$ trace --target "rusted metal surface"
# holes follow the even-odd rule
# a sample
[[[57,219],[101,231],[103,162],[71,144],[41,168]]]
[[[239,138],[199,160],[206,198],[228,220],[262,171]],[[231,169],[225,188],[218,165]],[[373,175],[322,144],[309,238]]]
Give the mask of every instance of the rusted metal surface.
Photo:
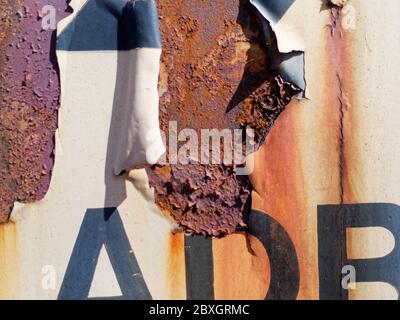
[[[11,20],[14,4],[13,6],[13,1],[6,0],[2,0],[0,3],[0,54],[1,52],[0,67],[5,64],[4,63],[4,59],[5,49],[6,46],[9,33],[9,29],[11,26]]]
[[[187,128],[195,129],[199,136],[201,129],[248,128],[254,129],[257,144],[262,140],[293,95],[299,92],[296,88],[286,82],[270,69],[270,58],[267,53],[266,41],[256,9],[246,0],[227,0],[210,3],[202,2],[177,2],[165,0],[158,2],[163,46],[162,65],[160,79],[160,115],[161,129],[168,134],[168,121],[177,121],[178,131]],[[249,208],[251,186],[247,177],[235,177],[234,166],[193,164],[189,165],[172,164],[164,167],[156,166],[148,171],[151,185],[155,187],[157,204],[167,215],[171,215],[183,228],[187,233],[217,236],[223,236],[245,227],[245,218]]]
[[[325,257],[333,257],[339,265],[345,257],[340,250],[341,243],[333,243],[333,249],[319,256],[318,248],[326,234],[318,227],[318,205],[335,204],[340,210],[350,203],[384,202],[399,204],[398,180],[400,173],[398,158],[399,113],[395,98],[397,91],[395,67],[398,63],[399,25],[394,13],[399,4],[397,0],[383,4],[376,2],[373,7],[365,1],[353,0],[358,13],[359,26],[355,31],[343,30],[340,25],[342,13],[336,7],[326,6],[320,11],[320,1],[304,0],[295,10],[299,17],[309,14],[304,21],[307,36],[305,40],[306,75],[311,98],[292,102],[275,123],[265,141],[255,155],[255,170],[250,178],[252,185],[252,208],[263,212],[277,221],[288,232],[296,251],[300,273],[298,299],[317,299],[321,297],[321,280],[326,274],[320,269]],[[31,205],[24,207],[29,217],[0,227],[0,263],[4,276],[0,278],[2,298],[44,297],[57,298],[57,291],[46,291],[39,287],[42,265],[54,264],[58,270],[65,270],[69,262],[65,253],[71,251],[87,204],[94,201],[81,201],[77,207],[70,206],[86,188],[92,193],[101,194],[95,187],[103,184],[101,178],[89,185],[87,177],[101,177],[104,170],[94,170],[84,177],[96,157],[83,159],[87,167],[69,180],[67,165],[76,155],[74,148],[70,148],[59,171],[67,172],[58,181],[51,198],[45,205]],[[152,221],[153,214],[147,211],[147,202],[138,200],[132,192],[127,194],[128,203],[122,208],[124,224],[135,254],[157,298],[185,298],[185,274],[184,238],[182,234],[172,234]],[[213,268],[214,276],[213,287],[216,299],[263,299],[270,286],[272,269],[293,270],[293,265],[273,262],[274,248],[267,251],[258,238],[239,232],[212,241],[212,260],[206,267]],[[162,97],[170,97],[170,105],[163,101],[165,128],[169,117],[180,124],[180,115],[186,113],[186,124],[182,127],[209,128],[208,121],[218,128],[253,125],[253,119],[239,110],[242,105],[258,106],[257,99],[263,98],[262,85],[257,87],[232,109],[235,117],[218,119],[219,105],[215,105],[216,113],[202,112],[211,108],[213,100],[200,82],[201,95],[184,87],[192,79],[179,74],[179,66],[174,64],[174,56],[179,57],[180,52],[178,47],[171,54],[169,62],[163,64],[160,85]],[[181,183],[187,187],[202,185],[202,177],[209,169],[204,166],[189,166],[186,173],[183,167],[155,166],[149,174],[157,192],[158,205],[170,214],[174,211],[178,213],[175,219],[182,221],[184,210],[175,206],[192,205],[186,198],[193,194],[177,189]],[[387,253],[393,245],[380,234],[362,235],[364,227],[356,231],[346,230],[347,255],[356,259],[372,259],[378,255]],[[185,13],[181,7],[170,12],[183,26],[176,29],[193,37],[202,29],[202,20]],[[349,292],[350,298],[385,296],[381,282],[357,284],[357,291]],[[229,191],[241,195],[241,184],[230,180],[221,167],[215,166],[207,191],[218,186],[218,174],[232,187]],[[66,121],[63,137],[72,138],[76,131],[76,123]],[[207,221],[189,217],[197,223],[201,234],[209,232]],[[167,93],[178,79],[184,91],[176,96]],[[263,232],[275,240],[278,235],[275,230],[266,227]],[[275,88],[281,81],[269,74],[271,80],[264,83]],[[206,207],[213,202],[200,197],[194,200]],[[262,108],[254,111],[256,122],[264,129],[259,112]],[[229,105],[230,98],[221,98],[222,90],[214,99]],[[339,223],[331,223],[325,230],[338,229],[344,227]],[[194,107],[185,102],[185,92],[192,96]],[[175,183],[170,193],[163,194],[168,182]],[[380,273],[386,275],[386,268],[370,274],[372,280]],[[166,27],[173,34],[174,25],[167,18]],[[204,60],[210,51],[208,47],[202,51]],[[224,225],[216,225],[223,233],[227,231]],[[63,194],[78,187],[76,194]],[[335,279],[339,284],[342,279],[340,271]],[[198,100],[204,103],[205,107],[195,104]],[[394,214],[387,219],[396,222]],[[180,12],[184,12],[184,18],[179,19]],[[175,6],[189,7],[187,3]],[[243,79],[243,73],[234,79]],[[202,100],[204,91],[208,99]],[[399,264],[393,262],[388,269]],[[176,112],[175,119],[169,113]],[[165,260],[156,258],[164,255]],[[222,201],[215,201],[220,206]]]
[[[40,1],[27,0],[18,2],[3,1],[1,8],[1,27],[0,40],[3,60],[0,64],[0,164],[0,222],[6,221],[14,202],[31,202],[41,199],[45,194],[49,185],[53,163],[54,136],[57,125],[57,110],[59,106],[59,84],[58,69],[55,54],[55,30],[42,30],[41,10],[46,5],[53,5],[56,9],[56,19],[60,20],[67,15],[67,5],[64,0]]]

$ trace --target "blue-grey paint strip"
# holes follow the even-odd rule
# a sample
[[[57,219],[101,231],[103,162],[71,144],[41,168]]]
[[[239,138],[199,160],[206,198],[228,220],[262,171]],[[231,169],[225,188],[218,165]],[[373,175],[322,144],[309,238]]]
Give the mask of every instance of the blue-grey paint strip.
[[[249,0],[272,25],[276,24],[280,20],[290,7],[296,0]]]
[[[131,50],[137,48],[161,48],[161,44],[158,19],[157,8],[154,0],[89,0],[81,9],[73,20],[58,37],[57,44],[57,50],[77,51]]]
[[[214,290],[213,286],[214,280],[212,246],[212,239],[199,236],[190,237],[186,236],[185,239],[185,253],[186,275],[186,282],[187,300],[214,300]]]
[[[284,79],[295,85],[305,93],[306,89],[305,70],[304,53],[299,51],[293,51],[293,52],[282,54],[282,61],[277,68]]]
[[[284,53],[279,52],[278,47],[276,42],[277,40],[271,27],[276,24],[284,15],[290,7],[296,0],[249,0],[255,7],[258,10],[266,40],[267,45],[269,48],[269,55],[274,58],[271,67],[279,72],[285,80],[295,85],[303,92],[302,95],[304,98],[306,90],[304,52],[300,51],[295,51]]]
[[[58,299],[63,300],[81,300],[88,299],[91,284],[96,268],[102,245],[104,245],[109,257],[123,296],[119,297],[114,297],[114,299],[137,300],[151,299],[152,298],[149,292],[140,269],[130,245],[127,237],[119,214],[116,208],[104,208],[99,209],[88,209],[86,213],[82,224],[70,259],[59,294]]]

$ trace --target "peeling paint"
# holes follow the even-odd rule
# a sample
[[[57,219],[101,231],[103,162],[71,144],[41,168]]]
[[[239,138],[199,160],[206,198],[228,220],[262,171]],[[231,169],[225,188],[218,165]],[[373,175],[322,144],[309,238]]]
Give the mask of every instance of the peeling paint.
[[[199,133],[201,129],[251,128],[256,131],[256,143],[261,142],[277,118],[295,94],[299,93],[298,89],[284,80],[271,69],[273,60],[269,55],[264,32],[256,9],[246,0],[225,0],[217,3],[193,2],[178,3],[168,0],[158,2],[163,46],[162,64],[160,80],[160,115],[161,129],[168,134],[168,121],[177,121],[179,129],[190,128]],[[158,165],[147,170],[151,185],[155,188],[157,204],[167,216],[171,216],[179,223],[186,233],[220,237],[246,227],[246,216],[249,211],[251,187],[248,177],[235,177],[234,166],[218,165],[181,165],[177,164],[162,168]]]
[[[236,180],[231,167],[179,166],[155,166],[147,171],[156,190],[157,205],[182,225],[187,233],[220,236],[245,228],[244,203],[252,197],[252,208],[265,212],[283,226],[293,242],[298,256],[300,276],[299,299],[318,299],[321,287],[318,248],[325,234],[317,233],[317,206],[332,203],[342,209],[347,203],[378,202],[384,201],[399,204],[398,180],[400,173],[398,163],[399,112],[395,97],[398,91],[394,66],[398,65],[399,27],[393,8],[398,8],[398,0],[390,0],[389,4],[372,6],[360,0],[354,1],[360,16],[360,27],[353,33],[343,30],[340,25],[340,9],[336,7],[320,11],[320,1],[302,1],[305,7],[297,7],[297,12],[306,15],[304,22],[310,29],[307,40],[310,50],[306,51],[308,85],[314,90],[313,99],[292,102],[282,115],[291,95],[298,90],[276,73],[264,73],[272,65],[257,27],[247,28],[235,25],[237,15],[235,1],[225,1],[221,8],[213,11],[203,2],[174,4],[165,1],[167,14],[160,14],[166,30],[162,41],[167,41],[161,71],[160,82],[164,127],[170,119],[199,130],[210,123],[218,128],[255,127],[260,143],[271,127],[271,131],[255,155],[256,169],[251,178],[252,188],[247,179]],[[40,287],[41,267],[48,263],[56,265],[62,279],[87,206],[104,206],[104,167],[99,164],[105,156],[107,134],[102,130],[109,122],[109,103],[103,104],[97,96],[86,111],[84,124],[75,122],[82,113],[76,106],[90,100],[92,92],[108,90],[107,80],[101,79],[94,87],[87,84],[80,100],[69,100],[63,115],[65,155],[57,160],[53,190],[45,201],[17,208],[23,213],[16,224],[8,223],[0,226],[0,298],[56,298],[57,292],[45,292]],[[143,270],[143,275],[154,298],[185,298],[183,234],[171,234],[169,227],[148,208],[153,199],[147,185],[138,191],[138,185],[113,176],[113,188],[124,201],[119,210],[133,250]],[[271,268],[268,252],[251,236],[238,232],[220,239],[212,239],[215,298],[243,299],[247,298],[262,299],[269,287]],[[376,234],[363,235],[353,230],[345,238],[349,257],[379,257],[377,244],[386,254],[394,245],[390,235],[381,238]],[[385,283],[369,282],[348,293],[350,298],[392,298],[398,296],[395,288]],[[250,77],[258,74],[261,83],[251,87],[227,113],[226,108],[243,80],[247,65]],[[29,103],[13,105],[21,114],[14,113],[2,122],[13,130],[16,123],[25,132],[25,118],[31,115]],[[0,136],[0,171],[9,163],[9,155],[15,149],[9,136]],[[84,65],[95,70],[92,55],[74,65],[81,70]],[[73,76],[67,96],[80,89]],[[97,110],[98,105],[103,106],[96,121],[88,121]],[[219,18],[225,11],[231,18],[221,24]],[[83,162],[76,161],[76,153],[87,155]],[[223,83],[231,83],[233,91],[225,90]],[[277,233],[267,228],[265,232],[273,238]],[[223,207],[223,214],[218,216],[213,210]],[[27,152],[17,154],[18,164]],[[44,117],[43,123],[52,122],[53,117]],[[274,266],[288,270],[290,264]],[[30,175],[22,182],[29,186]],[[12,182],[11,189],[18,189],[18,184]],[[327,228],[343,227],[332,223]],[[78,144],[72,139],[82,139]],[[382,24],[383,16],[388,24]],[[205,210],[199,213],[198,206]]]
[[[55,30],[42,30],[40,12],[43,6],[48,5],[48,1],[27,0],[23,3],[7,4],[7,0],[1,7],[0,44],[1,51],[5,53],[5,60],[0,63],[0,187],[0,222],[6,221],[13,205],[14,201],[27,202],[32,202],[43,198],[49,186],[54,159],[53,151],[54,147],[54,134],[57,127],[57,110],[59,106],[59,85],[58,68],[55,55]],[[56,19],[60,20],[67,15],[67,3],[63,0],[53,0],[49,3],[56,8]]]

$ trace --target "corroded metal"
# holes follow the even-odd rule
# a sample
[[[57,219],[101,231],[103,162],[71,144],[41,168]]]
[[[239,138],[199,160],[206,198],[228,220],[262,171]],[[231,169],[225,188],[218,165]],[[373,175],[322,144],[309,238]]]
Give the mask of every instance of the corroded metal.
[[[14,202],[31,202],[41,199],[45,194],[49,186],[53,161],[54,136],[57,125],[57,110],[59,106],[59,84],[58,69],[55,54],[55,30],[43,30],[41,12],[43,7],[50,4],[56,8],[56,19],[60,20],[67,15],[67,5],[64,0],[40,1],[27,0],[19,3],[2,1],[1,9],[0,44],[2,52],[0,66],[0,166],[0,222],[6,221]]]
[[[161,129],[168,134],[168,121],[177,121],[178,131],[187,128],[195,129],[199,137],[201,129],[240,129],[251,128],[255,130],[256,143],[261,142],[279,115],[290,101],[292,96],[300,91],[281,78],[270,68],[272,59],[268,54],[265,37],[256,9],[246,0],[227,0],[215,2],[179,2],[164,0],[159,2],[160,23],[163,46],[162,64],[160,80],[160,115]],[[249,211],[251,186],[247,177],[236,177],[234,171],[234,166],[193,164],[189,165],[172,164],[165,167],[156,166],[148,171],[151,185],[155,187],[157,204],[167,215],[171,215],[183,228],[188,234],[200,234],[210,236],[223,236],[245,227],[246,216]]]

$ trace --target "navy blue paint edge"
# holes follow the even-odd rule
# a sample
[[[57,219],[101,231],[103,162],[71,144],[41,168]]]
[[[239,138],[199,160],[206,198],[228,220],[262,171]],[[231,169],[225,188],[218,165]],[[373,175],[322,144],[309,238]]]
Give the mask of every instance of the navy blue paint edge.
[[[400,293],[400,248],[398,244],[400,241],[400,206],[388,203],[366,203],[364,204],[322,205],[318,206],[318,241],[320,296],[321,300],[348,300],[348,292],[342,286],[341,279],[346,275],[342,274],[342,267],[348,265],[355,267],[356,277],[356,281],[363,282],[372,282],[376,281],[389,283]],[[346,228],[363,228],[365,227],[383,227],[390,231],[393,235],[395,239],[395,246],[392,252],[385,256],[380,258],[351,260],[347,257],[346,242]]]
[[[251,3],[257,7],[270,13],[271,13],[271,23],[275,24],[279,21],[292,5],[296,0],[251,0]]]
[[[185,236],[184,244],[185,250],[186,281],[187,300],[214,300],[214,283],[213,262],[212,243],[212,239],[199,236]]]
[[[80,10],[75,17],[61,33],[58,37],[57,42],[57,50],[72,51],[124,51],[139,48],[161,48],[161,42],[157,10],[155,0],[88,0]]]
[[[295,300],[298,295],[300,284],[300,275],[298,259],[295,247],[289,235],[283,227],[274,219],[266,213],[256,210],[252,210],[249,216],[247,233],[257,238],[263,245],[269,257],[270,262],[271,274],[270,286],[265,298],[267,300]]]

